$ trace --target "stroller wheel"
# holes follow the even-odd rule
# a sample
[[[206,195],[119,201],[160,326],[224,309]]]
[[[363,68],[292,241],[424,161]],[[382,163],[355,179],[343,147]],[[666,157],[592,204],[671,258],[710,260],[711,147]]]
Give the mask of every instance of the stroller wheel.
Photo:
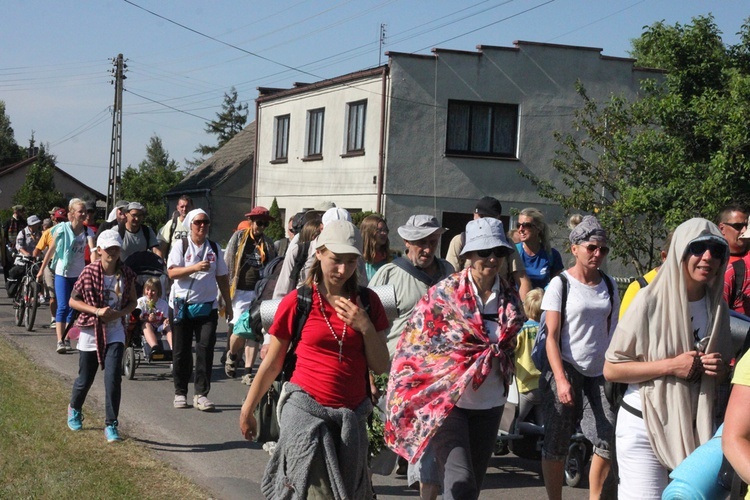
[[[133,347],[127,347],[124,354],[123,359],[123,375],[129,380],[134,379],[136,367],[136,361],[135,352]]]
[[[566,484],[571,487],[575,487],[578,486],[584,473],[585,463],[585,449],[580,444],[573,444],[569,449],[568,455],[565,462],[565,470],[564,468]]]

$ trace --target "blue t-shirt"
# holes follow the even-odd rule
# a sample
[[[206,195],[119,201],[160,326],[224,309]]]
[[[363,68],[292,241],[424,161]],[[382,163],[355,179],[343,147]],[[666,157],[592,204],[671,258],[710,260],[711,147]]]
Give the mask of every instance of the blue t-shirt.
[[[564,269],[561,255],[556,249],[552,248],[552,259],[550,260],[543,246],[536,255],[530,256],[523,250],[523,243],[517,243],[516,246],[519,254],[525,266],[527,275],[531,280],[533,288],[545,288],[549,283],[552,277]]]

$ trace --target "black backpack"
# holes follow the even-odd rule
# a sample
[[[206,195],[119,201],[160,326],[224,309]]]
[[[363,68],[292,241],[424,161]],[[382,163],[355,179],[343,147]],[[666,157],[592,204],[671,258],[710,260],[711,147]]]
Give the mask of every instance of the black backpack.
[[[728,305],[730,309],[734,309],[734,306],[738,299],[744,298],[743,287],[745,279],[746,267],[744,259],[738,259],[730,265],[734,268],[734,280],[732,284]]]
[[[250,323],[251,330],[255,334],[257,342],[262,342],[262,325],[260,309],[262,302],[272,298],[276,283],[278,279],[282,266],[284,260],[284,256],[277,256],[265,265],[260,272],[260,277],[254,286],[255,296],[249,307]]]

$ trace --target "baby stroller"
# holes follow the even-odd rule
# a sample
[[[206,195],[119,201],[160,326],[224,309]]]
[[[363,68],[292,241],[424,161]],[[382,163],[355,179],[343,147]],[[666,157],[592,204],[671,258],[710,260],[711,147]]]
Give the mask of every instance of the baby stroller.
[[[142,330],[143,322],[141,318],[141,309],[135,309],[131,314],[127,323],[126,340],[126,348],[123,356],[122,367],[124,377],[130,380],[135,379],[135,371],[142,363],[153,364],[164,364],[169,363],[171,369],[172,355],[172,349],[165,336],[160,338],[161,347],[160,351],[154,350],[153,352],[148,344],[145,340]]]
[[[143,292],[143,287],[146,281],[150,278],[155,277],[160,280],[162,286],[162,290],[166,295],[169,283],[165,271],[165,263],[163,259],[151,251],[140,251],[132,254],[125,260],[124,264],[130,268],[137,275],[136,284],[136,294],[140,297]]]

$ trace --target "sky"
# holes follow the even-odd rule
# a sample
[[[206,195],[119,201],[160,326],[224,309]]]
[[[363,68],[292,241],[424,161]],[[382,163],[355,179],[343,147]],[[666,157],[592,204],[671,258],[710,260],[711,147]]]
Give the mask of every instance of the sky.
[[[58,166],[106,195],[110,156],[114,94],[112,59],[122,53],[127,66],[123,100],[122,169],[141,163],[151,136],[158,135],[171,158],[184,166],[199,144],[216,145],[216,136],[204,132],[208,121],[215,119],[227,94],[234,85],[240,101],[248,103],[252,121],[259,87],[289,88],[296,82],[312,82],[387,63],[386,51],[428,54],[433,47],[475,51],[477,45],[511,46],[517,40],[596,47],[605,55],[627,57],[631,40],[641,35],[643,27],[659,21],[686,24],[695,16],[712,14],[727,44],[736,43],[743,20],[750,17],[750,3],[743,0],[329,0],[223,0],[4,0],[0,32],[0,94],[19,144],[27,147],[32,136],[57,158]],[[386,34],[381,47],[381,24]]]

